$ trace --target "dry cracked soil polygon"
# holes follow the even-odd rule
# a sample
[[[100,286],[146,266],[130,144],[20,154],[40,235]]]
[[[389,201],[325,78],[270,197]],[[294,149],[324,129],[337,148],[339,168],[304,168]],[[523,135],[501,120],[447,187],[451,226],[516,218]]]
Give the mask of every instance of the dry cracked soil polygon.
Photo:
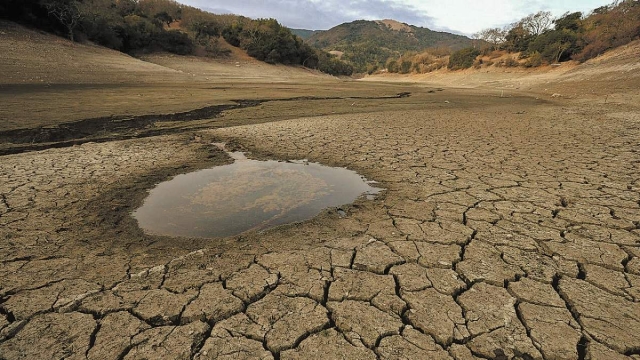
[[[106,142],[4,156],[0,162],[0,359],[50,358],[131,359],[137,358],[256,359],[510,359],[637,359],[640,355],[640,170],[640,123],[625,115],[638,111],[630,105],[593,105],[565,99],[559,104],[527,97],[500,98],[449,90],[449,103],[421,99],[425,109],[324,116],[150,138]],[[386,190],[374,200],[361,199],[339,212],[330,210],[310,221],[263,232],[254,232],[226,239],[174,239],[142,233],[128,214],[140,203],[149,187],[174,175],[231,161],[209,143],[222,140],[258,159],[301,159],[354,169]]]

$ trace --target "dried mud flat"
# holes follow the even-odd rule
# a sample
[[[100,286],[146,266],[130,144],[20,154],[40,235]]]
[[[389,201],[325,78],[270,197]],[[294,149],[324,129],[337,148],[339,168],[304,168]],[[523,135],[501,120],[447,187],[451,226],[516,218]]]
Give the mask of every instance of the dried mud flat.
[[[448,103],[426,104],[424,109],[316,117],[147,138],[99,143],[4,156],[0,164],[0,297],[0,358],[134,359],[138,358],[355,359],[609,359],[640,358],[640,191],[640,125],[635,107],[619,105],[576,105],[523,98],[502,99],[451,92]],[[331,210],[309,222],[223,240],[161,238],[144,235],[128,215],[152,185],[175,174],[232,161],[209,143],[223,140],[257,158],[300,159],[347,167],[379,182],[388,190],[376,201],[361,201],[345,209],[346,217]]]
[[[501,98],[448,89],[432,102],[383,111],[331,115],[74,146],[0,157],[0,358],[139,359],[149,358],[204,359],[512,359],[640,359],[640,121],[637,108],[628,104],[586,104],[563,99],[550,102],[529,97]],[[210,143],[221,140],[255,158],[300,159],[347,167],[381,183],[387,190],[375,201],[360,201],[344,209],[346,217],[331,209],[310,222],[219,240],[161,238],[143,234],[129,215],[153,184],[180,173],[233,161]]]

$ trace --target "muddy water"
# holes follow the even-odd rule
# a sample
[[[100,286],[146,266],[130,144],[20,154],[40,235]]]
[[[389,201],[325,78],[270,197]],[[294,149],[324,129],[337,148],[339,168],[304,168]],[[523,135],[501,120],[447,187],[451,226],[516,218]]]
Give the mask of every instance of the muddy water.
[[[192,237],[223,237],[235,235],[251,230],[261,230],[276,226],[310,219],[328,207],[336,207],[350,203],[363,194],[370,198],[381,190],[373,187],[355,172],[342,168],[334,168],[304,161],[283,162],[249,160],[241,153],[230,153],[236,161],[232,164],[180,175],[169,181],[160,184],[150,192],[142,207],[132,214],[146,234]]]

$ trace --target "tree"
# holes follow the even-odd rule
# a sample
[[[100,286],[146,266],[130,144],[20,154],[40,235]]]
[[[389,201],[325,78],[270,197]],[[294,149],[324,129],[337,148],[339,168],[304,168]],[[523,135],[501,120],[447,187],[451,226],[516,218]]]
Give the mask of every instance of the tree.
[[[402,61],[400,64],[399,72],[402,74],[406,74],[410,72],[411,72],[412,62],[409,60],[402,60]]]
[[[584,61],[597,56],[609,49],[623,45],[640,37],[640,1],[636,0],[624,0],[615,2],[611,5],[594,10],[588,17],[580,21],[581,29],[581,42],[584,47],[578,54],[575,54],[573,58],[580,61]],[[563,21],[557,26],[566,26],[567,22]]]
[[[568,30],[576,32],[581,28],[581,23],[582,13],[580,12],[569,13],[567,12],[561,17],[555,20],[554,19],[555,29],[558,30]]]
[[[124,25],[122,29],[123,43],[123,50],[126,52],[131,52],[139,49],[143,49],[150,45],[156,33],[162,31],[148,19],[137,15],[129,15],[124,18]]]
[[[520,22],[524,28],[532,35],[535,37],[539,36],[547,30],[550,29],[554,22],[553,20],[552,13],[548,11],[541,11],[535,14],[531,14],[521,20]]]
[[[507,31],[505,29],[497,28],[488,28],[481,31],[475,34],[475,37],[488,43],[494,46],[498,46],[504,43],[506,40]]]
[[[549,62],[558,62],[566,60],[573,54],[580,50],[578,43],[578,37],[576,33],[565,29],[563,30],[557,30],[549,31],[541,35],[530,44],[529,49],[529,53],[540,53],[545,60]]]
[[[528,29],[525,28],[522,23],[514,23],[511,28],[507,33],[505,37],[505,43],[506,49],[512,52],[516,52],[523,51],[527,50],[531,41],[533,40],[533,36]]]
[[[43,0],[42,5],[48,12],[48,14],[58,20],[62,25],[66,27],[68,36],[71,41],[74,41],[74,32],[82,16],[80,9],[80,3],[75,0]]]
[[[399,66],[397,61],[393,59],[392,59],[387,62],[386,67],[387,71],[391,73],[395,73],[399,72]]]
[[[123,17],[130,15],[135,14],[138,6],[138,1],[136,0],[119,0],[115,2],[115,7],[118,13]]]
[[[470,68],[473,64],[477,56],[480,55],[480,51],[474,48],[466,48],[455,52],[451,55],[449,61],[448,68],[452,70],[456,70]]]
[[[196,36],[196,40],[202,37],[216,37],[220,35],[221,31],[219,24],[213,21],[198,21],[191,24],[190,29],[195,32]]]
[[[157,13],[154,17],[155,19],[163,23],[166,23],[169,27],[174,20],[172,16],[165,11],[161,11],[163,12]]]

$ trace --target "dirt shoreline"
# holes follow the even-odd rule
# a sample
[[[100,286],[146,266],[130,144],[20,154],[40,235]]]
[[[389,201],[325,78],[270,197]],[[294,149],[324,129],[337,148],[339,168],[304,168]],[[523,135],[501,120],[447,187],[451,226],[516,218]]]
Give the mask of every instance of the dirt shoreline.
[[[194,126],[190,123],[197,120],[211,120],[221,117],[225,111],[255,107],[270,102],[305,102],[325,100],[367,100],[400,99],[411,96],[410,92],[403,92],[396,95],[377,96],[325,97],[306,96],[287,98],[243,100],[231,100],[235,104],[223,105],[215,105],[180,113],[144,115],[123,115],[85,119],[77,121],[64,123],[54,127],[47,127],[29,128],[0,131],[0,143],[7,144],[0,147],[0,156],[21,153],[27,151],[42,150],[72,146],[90,142],[103,142],[136,138],[150,137],[196,130],[200,128],[212,128],[211,124],[207,123]],[[178,123],[170,127],[165,125],[163,129],[158,129],[162,123]]]

